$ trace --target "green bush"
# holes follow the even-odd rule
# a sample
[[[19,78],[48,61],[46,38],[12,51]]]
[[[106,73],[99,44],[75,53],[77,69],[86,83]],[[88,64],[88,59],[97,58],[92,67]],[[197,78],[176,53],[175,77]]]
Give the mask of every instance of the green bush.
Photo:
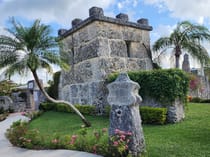
[[[57,111],[57,107],[56,104],[47,102],[43,102],[45,103],[41,103],[39,106],[39,109],[45,111],[51,111],[49,110]]]
[[[0,114],[6,113],[5,112],[5,111],[3,107],[0,107]]]
[[[165,124],[166,122],[166,117],[167,109],[165,108],[157,108],[145,106],[144,107],[140,107],[140,114],[142,119],[142,123],[147,124]]]
[[[64,112],[74,113],[73,109],[68,105],[66,104],[58,103],[54,103],[44,102],[46,103],[41,103],[39,107],[40,110],[47,111],[51,111],[49,110],[53,111]],[[97,114],[96,113],[96,108],[95,106],[87,105],[74,105],[82,114],[93,115]]]
[[[203,99],[198,97],[194,97],[189,101],[195,103],[200,103],[202,100]]]
[[[204,99],[203,101],[202,99],[200,103],[210,103],[210,99]]]
[[[0,113],[0,122],[6,119],[9,114],[10,113],[4,112],[6,113]]]
[[[106,105],[105,108],[104,116],[109,116],[110,115],[111,107],[110,105]]]
[[[144,124],[164,124],[166,123],[166,119],[167,109],[165,108],[159,108],[144,106],[143,106],[139,108],[140,112],[140,113],[143,125]],[[108,104],[105,108],[105,115],[108,116],[109,116],[111,108]]]
[[[190,101],[190,102],[195,103],[210,103],[210,99],[204,99],[197,97],[193,97]]]
[[[172,102],[174,102],[176,98],[180,98],[184,102],[186,102],[186,100],[189,84],[189,79],[188,75],[181,70],[177,69],[162,69],[164,70],[158,69],[160,70],[146,71],[142,71],[128,72],[130,79],[138,83],[141,87],[139,93],[143,98],[148,97],[150,97],[163,104],[163,105],[168,104],[172,104]],[[108,82],[112,82],[117,78],[118,74],[119,73],[114,73],[109,76],[107,80]]]
[[[56,107],[55,111],[62,112],[72,112],[70,106],[69,106],[65,104],[53,104],[56,106],[55,109]]]
[[[8,129],[6,134],[11,143],[16,146],[31,149],[67,149],[80,151],[84,151],[96,154],[99,154],[105,157],[126,157],[128,154],[128,150],[127,146],[129,141],[129,136],[128,132],[123,132],[125,131],[118,130],[118,133],[114,136],[109,139],[108,133],[108,129],[107,128],[99,129],[101,130],[88,131],[87,128],[83,128],[79,130],[73,135],[67,135],[63,136],[55,134],[52,135],[50,139],[44,140],[43,135],[41,135],[39,131],[35,129],[31,130],[28,129],[28,123],[26,122],[17,121]],[[114,143],[115,142],[120,143],[117,145]],[[124,138],[120,138],[122,134]]]
[[[50,86],[47,90],[48,94],[52,97],[56,99],[58,98],[58,90],[59,80],[61,72],[59,71],[55,73],[54,73],[53,77],[53,81],[51,81],[49,82]]]
[[[96,107],[95,106],[85,105],[75,105],[76,108],[83,114],[91,115],[95,115],[96,113]]]
[[[21,120],[14,122],[11,127],[7,130],[6,135],[10,142],[14,145],[19,147],[23,147],[24,145],[23,141],[22,140],[22,139],[26,133],[28,129],[28,123],[26,122],[21,122]]]

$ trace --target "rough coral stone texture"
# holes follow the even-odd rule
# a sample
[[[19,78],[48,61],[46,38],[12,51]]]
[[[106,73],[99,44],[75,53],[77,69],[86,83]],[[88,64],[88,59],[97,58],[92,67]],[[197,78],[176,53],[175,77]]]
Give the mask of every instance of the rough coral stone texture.
[[[138,91],[140,87],[136,82],[131,81],[126,73],[121,73],[116,80],[116,81],[108,85],[109,94],[107,100],[108,98],[108,102],[111,106],[110,119],[110,123],[109,134],[111,137],[116,135],[116,129],[118,129],[122,131],[129,132],[131,133],[131,136],[129,144],[129,150],[133,155],[134,156],[138,156],[143,152],[145,151],[145,143],[144,136],[141,124],[141,119],[139,110],[139,106],[141,101],[141,97],[138,95]]]
[[[138,24],[140,23],[134,23],[127,21],[128,19],[127,15],[123,14],[119,14],[116,19],[104,16],[101,11],[101,8],[91,8],[90,17],[78,23],[71,29],[60,36],[63,44],[60,51],[62,56],[67,60],[71,67],[71,70],[67,72],[63,71],[61,73],[59,85],[59,98],[72,102],[73,104],[86,103],[100,106],[99,112],[103,111],[104,106],[107,105],[106,98],[107,96],[105,91],[106,85],[98,82],[105,82],[108,75],[114,72],[123,72],[133,70],[148,70],[152,68],[151,58],[147,55],[147,50],[143,47],[143,43],[149,47],[149,31],[152,29],[149,26],[145,29]],[[93,92],[97,90],[97,94]]]

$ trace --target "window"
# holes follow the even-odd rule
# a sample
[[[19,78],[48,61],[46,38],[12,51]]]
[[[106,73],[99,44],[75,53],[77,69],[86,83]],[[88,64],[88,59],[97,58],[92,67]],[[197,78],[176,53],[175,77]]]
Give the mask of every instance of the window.
[[[131,49],[131,41],[125,41],[126,43],[127,53],[127,57],[131,57],[130,51]]]

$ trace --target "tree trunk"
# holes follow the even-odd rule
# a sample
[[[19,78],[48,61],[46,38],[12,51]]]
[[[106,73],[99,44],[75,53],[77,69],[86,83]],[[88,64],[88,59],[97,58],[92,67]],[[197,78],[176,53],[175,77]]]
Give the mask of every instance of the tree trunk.
[[[176,61],[175,65],[176,63],[175,67],[178,68],[180,67],[179,63],[180,55],[175,55],[175,63]]]
[[[46,98],[50,101],[54,103],[63,103],[69,105],[81,119],[82,120],[86,127],[90,127],[91,125],[92,124],[88,121],[86,119],[75,106],[70,103],[66,101],[60,100],[56,100],[49,96],[47,92],[45,91],[44,87],[40,84],[38,76],[36,72],[37,71],[32,71],[32,73],[37,84],[39,88]]]
[[[176,68],[180,68],[179,60],[180,60],[181,51],[180,46],[176,46],[175,51],[175,59],[176,65],[175,66]]]

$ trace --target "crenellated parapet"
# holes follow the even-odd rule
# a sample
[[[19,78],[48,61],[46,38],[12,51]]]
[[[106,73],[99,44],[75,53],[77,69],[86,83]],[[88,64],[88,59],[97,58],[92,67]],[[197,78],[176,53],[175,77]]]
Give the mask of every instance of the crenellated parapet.
[[[130,22],[127,14],[121,13],[115,16],[117,17],[115,18],[104,16],[104,12],[102,8],[97,7],[93,7],[89,9],[89,16],[88,18],[84,20],[76,18],[72,20],[72,28],[68,30],[64,31],[61,32],[59,29],[58,34],[61,38],[64,37],[65,37],[78,30],[85,26],[94,21],[101,21],[115,24],[122,25],[135,28],[140,29],[151,31],[152,29],[151,25],[150,27],[149,24],[148,19],[142,18],[136,21],[138,22],[134,23],[136,22]]]

